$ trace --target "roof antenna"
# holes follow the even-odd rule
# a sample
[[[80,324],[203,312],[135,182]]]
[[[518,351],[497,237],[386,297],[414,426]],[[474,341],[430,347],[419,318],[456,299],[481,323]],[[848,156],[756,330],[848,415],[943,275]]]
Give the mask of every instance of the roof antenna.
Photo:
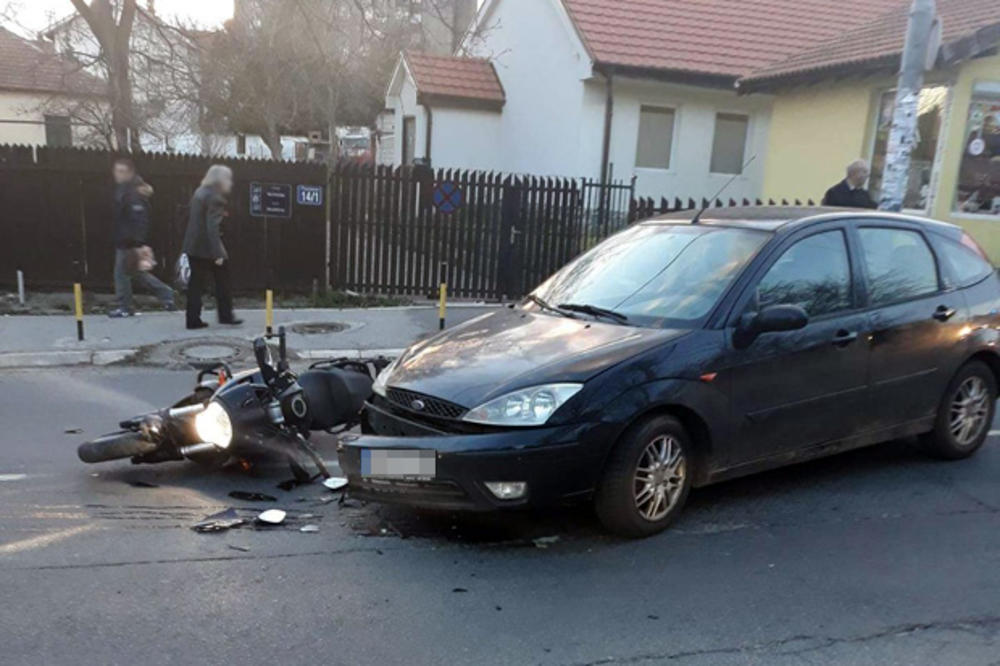
[[[756,160],[757,156],[756,153],[744,164],[740,172],[732,176],[719,190],[716,194],[706,201],[705,205],[701,208],[693,219],[691,224],[698,224],[701,217],[712,204],[737,178],[745,173],[746,168]]]

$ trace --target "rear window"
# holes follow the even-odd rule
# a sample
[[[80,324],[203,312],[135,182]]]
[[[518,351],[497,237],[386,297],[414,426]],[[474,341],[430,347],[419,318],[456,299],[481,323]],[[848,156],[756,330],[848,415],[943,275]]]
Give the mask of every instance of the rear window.
[[[968,234],[964,234],[959,242],[941,238],[936,244],[946,265],[950,268],[951,279],[956,287],[964,287],[973,285],[984,279],[995,270],[989,262],[980,248]]]

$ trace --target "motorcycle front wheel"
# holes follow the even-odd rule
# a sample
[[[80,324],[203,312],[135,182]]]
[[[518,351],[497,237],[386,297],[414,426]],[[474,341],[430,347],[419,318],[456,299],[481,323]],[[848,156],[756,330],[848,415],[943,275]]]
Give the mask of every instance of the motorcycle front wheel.
[[[106,435],[80,445],[78,449],[78,455],[81,461],[88,463],[96,463],[120,459],[130,458],[151,453],[158,448],[157,444],[146,439],[140,433],[131,431],[122,431]]]

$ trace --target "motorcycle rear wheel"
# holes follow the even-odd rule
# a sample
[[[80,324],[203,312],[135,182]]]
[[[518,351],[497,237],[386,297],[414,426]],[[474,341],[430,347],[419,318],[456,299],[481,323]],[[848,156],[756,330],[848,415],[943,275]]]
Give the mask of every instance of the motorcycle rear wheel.
[[[151,453],[158,448],[157,444],[146,439],[139,433],[131,431],[121,431],[106,435],[80,445],[78,449],[78,455],[81,461],[88,463],[96,463],[120,459],[124,459]]]

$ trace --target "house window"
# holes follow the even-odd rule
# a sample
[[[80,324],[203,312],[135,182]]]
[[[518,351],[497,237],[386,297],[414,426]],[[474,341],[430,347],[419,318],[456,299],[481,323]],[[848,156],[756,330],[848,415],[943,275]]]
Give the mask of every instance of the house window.
[[[410,167],[413,163],[415,155],[416,135],[416,120],[414,116],[406,116],[403,120],[402,164]]]
[[[670,167],[675,118],[675,113],[674,109],[646,106],[640,106],[640,113],[636,164],[637,168],[663,169],[669,169]]]
[[[1000,82],[994,83],[979,83],[975,86],[966,126],[962,158],[960,163],[955,205],[958,212],[1000,217]]]
[[[50,147],[72,147],[72,142],[71,122],[69,116],[45,115],[46,145]]]
[[[930,200],[931,181],[948,91],[947,86],[930,86],[922,89],[918,105],[918,132],[917,143],[911,154],[907,188],[902,206],[907,209],[926,210]],[[885,91],[880,97],[879,101],[873,152],[871,162],[870,191],[875,202],[880,201],[888,140],[894,112],[896,91]]]
[[[710,171],[714,173],[727,174],[741,174],[743,170],[749,122],[749,117],[744,115],[719,112],[716,116],[715,131],[712,150]]]

